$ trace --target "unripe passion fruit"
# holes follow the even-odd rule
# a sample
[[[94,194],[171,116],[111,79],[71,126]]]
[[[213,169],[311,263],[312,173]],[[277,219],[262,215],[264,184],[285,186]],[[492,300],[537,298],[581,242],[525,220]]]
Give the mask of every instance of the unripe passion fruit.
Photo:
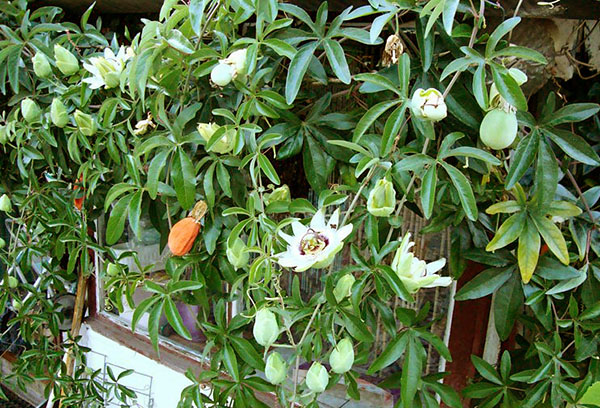
[[[211,72],[211,79],[213,83],[219,86],[223,87],[229,84],[233,77],[234,73],[234,69],[231,65],[227,64],[220,63],[215,66]]]
[[[483,143],[492,149],[498,150],[506,148],[512,144],[516,136],[518,125],[515,112],[507,112],[501,109],[493,109],[487,113],[480,125],[480,137]]]

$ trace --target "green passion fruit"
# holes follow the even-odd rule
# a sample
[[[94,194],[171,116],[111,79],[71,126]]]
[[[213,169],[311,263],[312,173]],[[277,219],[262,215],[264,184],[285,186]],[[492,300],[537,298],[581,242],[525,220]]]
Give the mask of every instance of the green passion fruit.
[[[506,148],[514,142],[518,129],[518,125],[515,112],[507,112],[501,109],[493,109],[487,113],[480,125],[480,137],[483,143],[492,149],[498,150]]]

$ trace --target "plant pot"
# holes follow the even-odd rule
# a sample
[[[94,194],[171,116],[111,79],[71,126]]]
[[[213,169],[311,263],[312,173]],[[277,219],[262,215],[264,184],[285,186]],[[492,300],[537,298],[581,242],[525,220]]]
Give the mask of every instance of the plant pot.
[[[187,328],[194,342],[203,342],[206,338],[198,327],[197,322],[197,316],[200,310],[200,306],[196,305],[189,305],[182,302],[178,302],[177,305],[177,309],[181,316],[183,321],[184,326]]]

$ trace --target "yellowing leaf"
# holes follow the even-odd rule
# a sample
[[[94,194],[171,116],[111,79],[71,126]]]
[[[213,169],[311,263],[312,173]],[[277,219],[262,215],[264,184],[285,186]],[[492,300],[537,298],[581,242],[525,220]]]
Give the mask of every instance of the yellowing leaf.
[[[541,243],[540,235],[532,221],[528,218],[526,221],[519,240],[518,247],[518,260],[519,268],[522,280],[525,284],[529,282],[534,272],[537,265]]]

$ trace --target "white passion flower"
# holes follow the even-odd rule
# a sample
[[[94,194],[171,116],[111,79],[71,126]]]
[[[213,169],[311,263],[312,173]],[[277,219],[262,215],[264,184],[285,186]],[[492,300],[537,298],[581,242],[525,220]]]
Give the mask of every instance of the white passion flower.
[[[280,265],[287,268],[293,268],[295,272],[303,272],[310,268],[323,268],[328,266],[332,263],[335,256],[343,247],[343,241],[352,231],[352,224],[345,225],[338,230],[340,211],[337,209],[326,224],[323,207],[322,207],[313,217],[309,225],[305,226],[297,220],[292,223],[293,236],[280,232],[281,237],[289,244],[286,251],[275,255]]]
[[[414,93],[411,102],[411,109],[414,115],[422,119],[438,122],[447,116],[447,108],[442,93],[438,90],[434,88],[430,88],[426,90],[419,88]]]
[[[448,287],[452,281],[450,277],[442,277],[436,273],[444,267],[446,262],[445,257],[430,263],[418,259],[413,253],[409,252],[410,248],[415,244],[409,240],[411,236],[408,232],[404,237],[396,253],[391,266],[409,292],[415,293],[422,288],[428,288],[440,286]]]
[[[104,56],[100,57],[91,57],[89,63],[83,63],[85,69],[92,74],[92,77],[83,79],[83,82],[88,83],[91,89],[97,89],[103,87],[107,89],[117,87],[120,83],[120,77],[127,60],[133,56],[133,52],[131,48],[126,48],[121,46],[116,56],[108,46],[104,51]]]

